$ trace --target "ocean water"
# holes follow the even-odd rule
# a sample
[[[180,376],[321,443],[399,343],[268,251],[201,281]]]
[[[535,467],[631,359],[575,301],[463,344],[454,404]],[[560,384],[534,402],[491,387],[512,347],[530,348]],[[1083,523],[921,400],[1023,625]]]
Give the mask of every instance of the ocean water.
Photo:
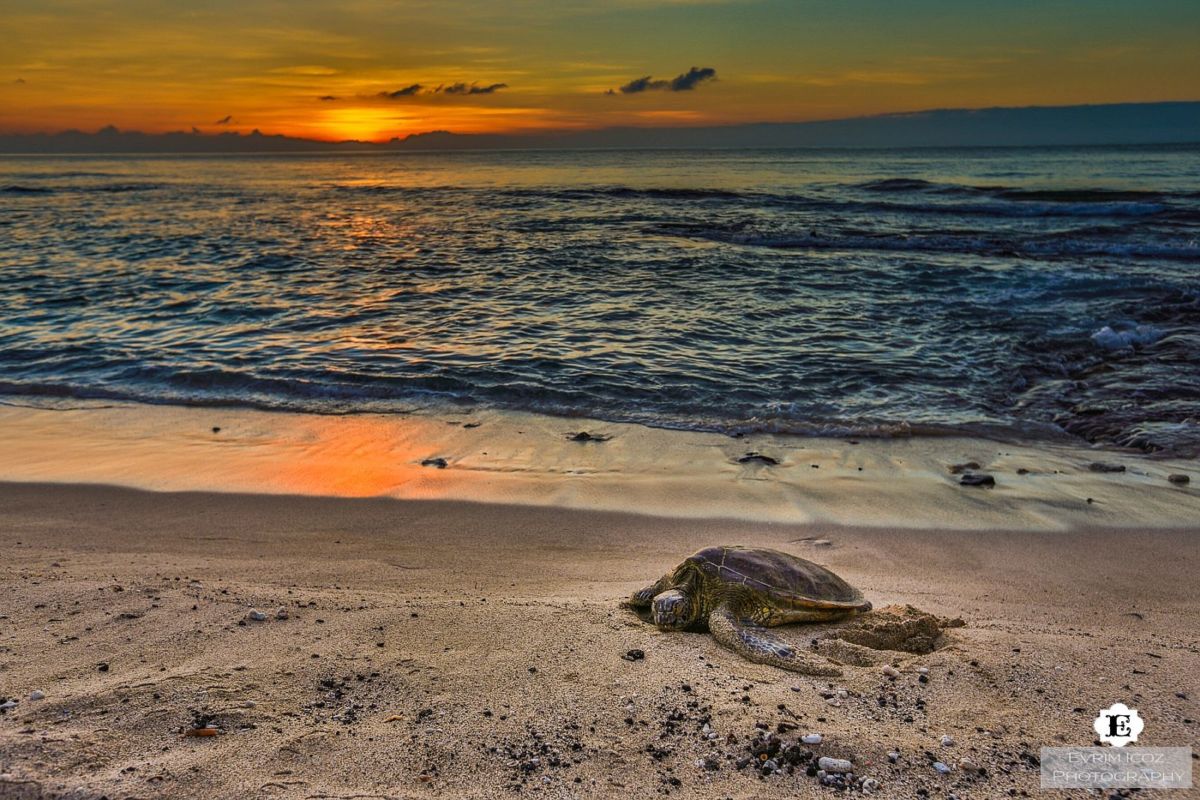
[[[714,431],[883,436],[964,432],[1002,437],[1071,439],[1174,455],[1200,455],[1200,148],[834,151],[560,152],[204,157],[1,157],[0,168],[0,401],[63,405],[83,399],[250,406],[325,413],[390,412],[445,404],[510,408]]]

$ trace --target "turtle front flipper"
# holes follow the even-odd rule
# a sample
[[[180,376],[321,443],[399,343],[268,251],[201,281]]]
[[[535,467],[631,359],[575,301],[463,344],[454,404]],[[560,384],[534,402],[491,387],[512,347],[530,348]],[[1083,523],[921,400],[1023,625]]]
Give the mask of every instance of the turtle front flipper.
[[[655,597],[670,588],[671,584],[670,576],[664,576],[652,585],[638,591],[633,594],[629,599],[628,604],[631,608],[641,610],[650,608]]]
[[[778,638],[766,628],[738,614],[735,609],[727,605],[723,605],[713,610],[708,619],[710,633],[720,644],[749,660],[809,675],[834,677],[842,675],[841,670],[827,660],[801,653]]]

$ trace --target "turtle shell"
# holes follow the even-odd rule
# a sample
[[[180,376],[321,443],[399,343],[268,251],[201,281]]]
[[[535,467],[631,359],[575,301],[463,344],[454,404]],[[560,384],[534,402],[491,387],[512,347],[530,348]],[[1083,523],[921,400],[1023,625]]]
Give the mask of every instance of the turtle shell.
[[[775,550],[729,546],[716,546],[701,550],[686,559],[710,578],[732,584],[739,584],[761,594],[777,607],[816,607],[828,609],[866,610],[871,607],[860,591],[826,568],[804,559]]]

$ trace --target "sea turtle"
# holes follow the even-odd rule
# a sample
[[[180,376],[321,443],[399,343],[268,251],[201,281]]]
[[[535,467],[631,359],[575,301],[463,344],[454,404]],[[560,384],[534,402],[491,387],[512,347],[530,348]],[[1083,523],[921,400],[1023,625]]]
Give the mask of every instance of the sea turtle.
[[[752,661],[814,675],[841,675],[841,671],[829,661],[798,652],[766,629],[788,623],[836,621],[871,609],[871,603],[840,577],[815,563],[776,550],[716,545],[697,552],[651,586],[634,593],[629,603],[633,608],[647,611],[655,624],[662,630],[708,630],[719,643]]]

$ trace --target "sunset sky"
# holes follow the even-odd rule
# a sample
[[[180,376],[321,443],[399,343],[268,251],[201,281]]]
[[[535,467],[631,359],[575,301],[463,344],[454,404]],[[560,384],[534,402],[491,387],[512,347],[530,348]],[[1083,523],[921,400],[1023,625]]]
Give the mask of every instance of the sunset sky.
[[[809,120],[918,109],[1200,99],[1200,4],[1193,0],[908,0],[611,0],[516,0],[504,3],[473,0],[195,0],[0,0],[0,132],[32,132],[116,125],[124,129],[265,132],[328,139],[381,139],[438,129],[466,132]]]

